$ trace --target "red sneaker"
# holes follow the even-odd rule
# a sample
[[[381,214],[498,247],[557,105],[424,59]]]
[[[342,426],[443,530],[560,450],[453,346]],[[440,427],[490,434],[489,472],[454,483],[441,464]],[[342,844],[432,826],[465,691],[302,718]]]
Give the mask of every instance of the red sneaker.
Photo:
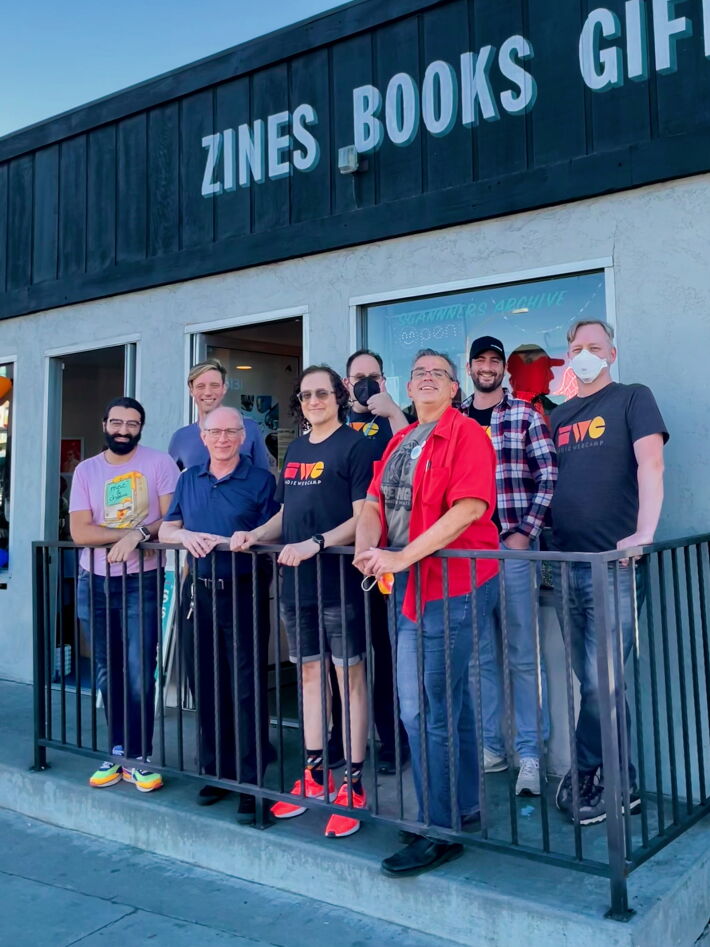
[[[277,801],[270,810],[275,819],[283,819],[296,817],[306,812],[307,806],[290,803],[283,801]],[[305,787],[305,798],[324,798],[324,787],[317,783],[312,775],[311,770],[306,769],[304,773]],[[332,801],[336,796],[332,772],[328,771],[328,801]],[[303,796],[303,782],[299,779],[294,784],[290,794],[296,796]]]
[[[348,815],[332,814],[329,819],[324,833],[327,837],[338,838],[349,836],[358,831],[360,827],[360,821]],[[349,802],[348,783],[342,783],[334,804],[348,807]],[[364,809],[367,804],[366,795],[363,788],[362,794],[352,790],[352,809]]]

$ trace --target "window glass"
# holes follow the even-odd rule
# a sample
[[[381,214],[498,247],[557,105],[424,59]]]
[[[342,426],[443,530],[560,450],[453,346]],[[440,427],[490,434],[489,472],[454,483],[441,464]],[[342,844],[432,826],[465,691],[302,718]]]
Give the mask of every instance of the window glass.
[[[457,367],[464,396],[473,390],[465,369],[471,342],[479,336],[490,335],[502,341],[508,360],[506,385],[521,396],[542,396],[550,402],[559,403],[577,392],[575,378],[566,361],[566,330],[572,322],[584,319],[606,320],[604,275],[602,271],[498,286],[369,306],[365,311],[366,346],[383,356],[388,391],[399,404],[407,404],[406,385],[415,353],[422,348],[430,348],[447,353]]]
[[[13,390],[13,364],[0,364],[0,570],[7,570],[9,563],[9,529],[10,499],[11,437]]]

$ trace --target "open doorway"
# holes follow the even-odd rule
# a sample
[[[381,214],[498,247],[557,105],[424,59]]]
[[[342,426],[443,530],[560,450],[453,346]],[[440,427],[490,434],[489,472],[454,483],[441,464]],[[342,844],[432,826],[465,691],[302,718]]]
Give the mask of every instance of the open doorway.
[[[206,358],[217,358],[226,368],[228,391],[223,404],[238,408],[243,416],[256,422],[259,426],[272,462],[272,472],[276,475],[281,468],[287,447],[300,432],[290,412],[289,404],[294,385],[301,371],[303,346],[302,337],[303,328],[301,316],[283,320],[267,321],[252,325],[224,328],[196,334],[193,338],[193,364]]]
[[[126,394],[133,395],[135,387],[135,342],[56,356],[49,359],[49,381],[47,459],[45,482],[45,539],[50,540],[69,540],[69,499],[74,471],[81,461],[98,453],[105,447],[101,421],[104,406],[112,399]],[[88,644],[79,640],[75,626],[75,596],[78,558],[74,549],[60,549],[61,556],[50,558],[51,609],[55,619],[55,678],[69,685],[90,686],[90,674]]]

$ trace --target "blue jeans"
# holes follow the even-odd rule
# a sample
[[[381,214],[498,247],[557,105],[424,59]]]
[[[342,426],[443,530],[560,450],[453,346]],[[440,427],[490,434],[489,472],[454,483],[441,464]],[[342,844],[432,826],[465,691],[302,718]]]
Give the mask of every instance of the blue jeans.
[[[151,754],[154,723],[155,680],[160,596],[156,583],[156,571],[143,572],[142,610],[139,592],[140,577],[136,573],[126,576],[125,611],[123,596],[123,578],[115,575],[109,578],[108,603],[104,577],[81,569],[77,586],[77,613],[86,639],[90,642],[97,687],[101,693],[107,720],[109,749],[121,745],[128,757],[147,756]],[[127,650],[124,656],[124,630]]]
[[[531,595],[538,592],[537,576],[531,591],[529,562],[523,559],[507,559],[501,563],[503,581],[505,585],[508,653],[515,721],[515,747],[519,756],[538,758],[537,707],[538,703],[536,649],[532,616]],[[483,737],[485,746],[498,756],[506,756],[506,751],[502,728],[505,706],[503,689],[502,630],[501,600],[495,604],[492,620],[482,621],[479,627],[479,647]],[[542,741],[549,740],[550,724],[545,663],[540,654],[542,709]],[[538,544],[531,544],[531,549],[536,549]],[[505,543],[501,541],[501,548],[506,549]]]
[[[402,615],[401,610],[407,578],[405,573],[396,577],[395,589],[397,614],[397,681],[401,718],[408,735],[411,752],[412,771],[418,806],[418,822],[429,822],[442,827],[453,827],[454,821],[451,804],[451,774],[447,719],[446,652],[444,640],[444,601],[427,602],[422,619],[423,678],[424,694],[423,707],[419,702],[417,646],[418,625]],[[450,710],[453,723],[453,742],[450,758],[455,762],[457,779],[456,792],[457,807],[461,816],[477,813],[479,806],[479,775],[473,706],[468,677],[468,668],[472,650],[471,595],[463,595],[448,599],[448,615],[450,632],[451,702]],[[491,611],[498,591],[498,580],[496,576],[477,589],[477,603],[479,622]],[[422,728],[425,735],[427,768],[425,773],[420,743]],[[428,788],[428,808],[424,800],[424,779]]]
[[[589,563],[569,563],[569,612],[571,659],[574,672],[579,681],[581,702],[576,729],[576,743],[579,772],[595,772],[602,764],[602,749],[595,616],[591,567]],[[632,578],[634,571],[630,565],[619,567],[619,611],[617,615],[614,575],[617,567],[609,563],[607,588],[609,616],[621,637],[624,663],[633,648],[635,620],[632,602]],[[646,565],[643,561],[635,567],[637,610],[641,609],[646,593]],[[555,604],[561,626],[563,620],[561,563],[553,563]],[[631,719],[627,701],[626,706],[626,722],[629,753],[631,748],[630,733]],[[635,782],[635,767],[630,766],[630,781]]]

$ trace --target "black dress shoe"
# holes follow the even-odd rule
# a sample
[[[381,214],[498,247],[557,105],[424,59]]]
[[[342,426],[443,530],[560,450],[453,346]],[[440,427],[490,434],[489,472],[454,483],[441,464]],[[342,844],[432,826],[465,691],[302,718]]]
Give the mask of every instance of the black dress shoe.
[[[396,773],[396,756],[394,748],[382,748],[378,754],[377,773],[383,775],[392,775]],[[402,769],[410,759],[410,753],[409,746],[405,744],[400,746],[400,763]]]
[[[205,785],[199,791],[197,797],[197,804],[203,806],[210,806],[220,801],[225,798],[230,794],[230,790],[219,786]]]
[[[464,815],[461,817],[462,831],[475,832],[480,830],[481,822],[481,817],[480,812]],[[398,833],[399,840],[406,845],[421,837],[416,833],[401,828]]]
[[[236,821],[241,824],[250,824],[254,822],[255,818],[256,801],[254,796],[249,794],[241,793],[238,800],[236,815]]]
[[[381,870],[386,874],[393,877],[402,877],[416,875],[435,868],[462,855],[464,850],[463,846],[459,843],[448,843],[425,837],[418,836],[403,849],[381,862]]]

